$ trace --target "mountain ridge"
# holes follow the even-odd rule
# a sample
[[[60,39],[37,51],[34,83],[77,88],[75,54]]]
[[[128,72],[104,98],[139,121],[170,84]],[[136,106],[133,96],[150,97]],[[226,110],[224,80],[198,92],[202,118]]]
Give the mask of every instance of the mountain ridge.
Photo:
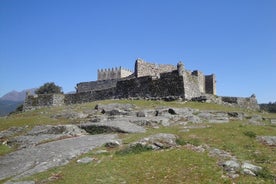
[[[19,105],[23,104],[26,96],[26,92],[29,91],[30,91],[33,95],[36,89],[37,88],[32,88],[30,89],[26,89],[19,92],[15,90],[11,91],[4,95],[0,98],[0,116],[5,116],[14,111]]]

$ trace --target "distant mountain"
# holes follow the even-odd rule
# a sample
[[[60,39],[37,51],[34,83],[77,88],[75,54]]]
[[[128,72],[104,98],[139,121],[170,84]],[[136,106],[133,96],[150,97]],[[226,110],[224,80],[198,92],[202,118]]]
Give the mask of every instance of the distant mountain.
[[[16,110],[16,108],[22,104],[23,104],[23,101],[19,102],[12,101],[0,100],[0,116],[5,116],[12,112]]]
[[[18,106],[22,104],[23,104],[24,101],[26,96],[26,92],[29,91],[33,94],[36,89],[34,87],[33,89],[29,89],[21,91],[22,92],[12,91],[6,94],[0,98],[0,116],[4,116],[9,114],[11,112],[15,111]]]
[[[36,89],[37,88],[34,88],[30,89],[24,90],[20,92],[16,91],[15,90],[8,93],[1,97],[0,100],[11,101],[17,102],[24,101],[26,96],[26,92],[29,91],[33,94],[34,94],[34,93]]]

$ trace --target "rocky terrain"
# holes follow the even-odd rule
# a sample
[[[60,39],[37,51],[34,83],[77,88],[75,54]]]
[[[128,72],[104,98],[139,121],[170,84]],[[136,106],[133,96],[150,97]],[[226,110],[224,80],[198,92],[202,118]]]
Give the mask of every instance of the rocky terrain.
[[[57,122],[61,122],[65,119],[74,123],[55,125],[43,124],[30,127],[28,126],[14,126],[6,129],[0,132],[0,138],[2,145],[12,147],[14,151],[0,156],[0,181],[7,183],[18,183],[16,181],[35,174],[46,171],[52,168],[65,165],[71,162],[71,160],[102,146],[105,146],[104,152],[114,149],[129,149],[139,146],[146,148],[152,151],[176,149],[186,149],[196,153],[206,154],[217,161],[217,167],[221,168],[224,177],[230,180],[236,180],[240,177],[249,176],[257,178],[263,173],[267,174],[266,181],[274,182],[276,170],[267,171],[262,165],[263,162],[252,162],[252,160],[245,160],[227,149],[225,150],[207,142],[195,142],[197,135],[188,133],[198,130],[209,130],[220,125],[241,122],[240,126],[269,127],[274,133],[270,135],[257,135],[252,131],[245,131],[243,136],[249,137],[259,144],[264,146],[275,154],[276,140],[275,118],[268,118],[257,113],[238,111],[201,110],[194,108],[182,107],[159,106],[147,108],[142,108],[130,103],[113,103],[109,104],[98,104],[93,108],[86,109],[81,111],[71,108],[57,111],[49,116]],[[123,137],[130,134],[137,135],[142,138],[124,144]],[[76,161],[79,163],[88,163],[93,162],[94,158],[89,157],[85,157]],[[177,133],[158,132],[158,130],[171,129],[169,128],[177,129]],[[271,159],[275,167],[276,161],[275,155]],[[30,181],[22,183],[34,183],[37,181]],[[182,138],[187,134],[189,139]]]

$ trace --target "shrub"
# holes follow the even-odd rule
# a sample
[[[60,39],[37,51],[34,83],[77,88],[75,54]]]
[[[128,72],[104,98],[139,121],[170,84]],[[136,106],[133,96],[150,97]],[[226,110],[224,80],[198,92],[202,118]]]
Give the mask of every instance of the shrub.
[[[246,131],[242,133],[244,134],[244,135],[249,137],[252,138],[256,138],[256,133],[255,133],[251,131]]]
[[[48,83],[50,82],[46,83],[40,87],[34,92],[37,94],[56,94],[54,93],[58,94],[62,94],[63,92],[62,93],[62,89],[61,87],[56,85],[54,82],[52,82]]]

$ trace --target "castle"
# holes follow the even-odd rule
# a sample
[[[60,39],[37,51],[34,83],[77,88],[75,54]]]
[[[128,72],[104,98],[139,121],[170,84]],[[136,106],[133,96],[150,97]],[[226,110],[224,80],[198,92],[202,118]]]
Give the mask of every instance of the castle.
[[[161,99],[168,100],[192,100],[199,99],[210,100],[216,103],[228,103],[242,108],[259,109],[255,95],[249,98],[231,97],[220,97],[216,96],[216,76],[213,74],[209,75],[205,75],[201,72],[197,70],[191,72],[191,71],[186,70],[183,63],[179,62],[176,66],[167,64],[157,64],[146,62],[138,58],[135,62],[134,73],[130,70],[122,68],[102,69],[98,70],[98,81],[83,82],[76,84],[76,94],[55,94],[39,95],[35,96],[31,95],[27,95],[23,108],[24,110],[28,110],[48,106],[55,106],[82,103],[108,99],[144,99],[157,100]]]
[[[146,62],[138,58],[135,62],[135,67],[134,72],[121,68],[98,70],[98,80],[96,81],[78,83],[76,87],[77,93],[114,89],[114,96],[117,98],[144,97],[158,98],[164,98],[168,96],[173,96],[189,100],[193,98],[201,96],[204,94],[216,94],[216,82],[215,75],[205,75],[201,72],[196,70],[192,72],[185,70],[183,63],[179,62],[177,66],[165,64],[157,64]]]

